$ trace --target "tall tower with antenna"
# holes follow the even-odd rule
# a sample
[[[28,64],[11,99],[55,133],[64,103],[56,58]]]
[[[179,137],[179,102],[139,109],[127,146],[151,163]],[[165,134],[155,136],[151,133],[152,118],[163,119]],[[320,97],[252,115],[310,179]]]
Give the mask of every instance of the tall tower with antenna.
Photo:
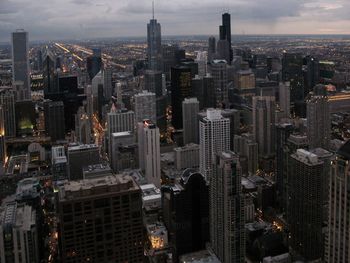
[[[152,1],[152,18],[148,24],[147,27],[147,52],[148,68],[151,70],[161,70],[162,64],[161,38],[161,25],[157,21],[155,18],[154,11],[154,1]]]

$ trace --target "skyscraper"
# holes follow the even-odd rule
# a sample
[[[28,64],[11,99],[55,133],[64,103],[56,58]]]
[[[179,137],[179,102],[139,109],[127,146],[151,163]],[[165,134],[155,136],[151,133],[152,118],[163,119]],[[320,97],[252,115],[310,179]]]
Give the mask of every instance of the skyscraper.
[[[103,70],[103,95],[105,100],[108,101],[110,100],[113,94],[112,76],[112,69],[108,67]]]
[[[259,96],[253,96],[253,133],[255,141],[259,144],[259,153],[260,157],[269,157],[275,153],[275,97]]]
[[[308,139],[310,148],[315,148],[319,147],[323,148],[328,149],[329,144],[331,137],[331,129],[330,108],[327,96],[321,92],[317,91],[307,100],[307,123]]]
[[[18,30],[12,33],[12,66],[13,82],[22,81],[24,86],[23,89],[24,99],[27,100],[31,98],[30,81],[29,55],[28,33],[23,30]]]
[[[175,129],[182,129],[183,122],[182,119],[182,101],[186,98],[191,97],[192,93],[192,89],[191,80],[192,80],[191,73],[191,68],[184,66],[179,66],[171,68],[171,94],[172,116],[172,123]]]
[[[198,135],[199,131],[198,130],[198,119],[197,115],[199,111],[199,101],[195,98],[189,98],[184,100],[182,104],[183,122],[183,141],[185,145],[190,143],[194,143],[198,144],[199,140]]]
[[[200,151],[200,167],[199,171],[205,176],[206,180],[210,183],[211,178],[213,174],[213,164],[215,161],[215,155],[221,152],[230,150],[230,120],[227,118],[223,118],[221,114],[221,110],[213,109],[207,109],[207,116],[200,120],[199,125]]]
[[[93,52],[92,55],[87,58],[87,70],[90,80],[92,80],[95,76],[102,68],[103,64],[102,63],[102,57],[101,49],[97,48],[93,48],[92,51]]]
[[[147,44],[148,44],[147,48],[148,68],[152,70],[162,70],[162,55],[161,34],[161,26],[154,17],[154,5],[153,7],[153,17],[147,25]]]
[[[232,152],[227,151],[216,154],[215,159],[215,174],[212,178],[210,185],[210,234],[211,246],[214,252],[221,262],[225,263],[229,263],[233,262],[237,263],[241,263],[245,262],[245,227],[244,204],[244,196],[241,191],[241,169],[239,161],[239,156]]]
[[[216,40],[214,36],[210,36],[212,37],[209,37],[208,42],[208,61],[206,62],[211,63],[214,58],[214,57],[216,53]]]
[[[231,39],[231,17],[229,13],[224,13],[222,16],[222,24],[220,27],[220,40],[226,40],[228,43],[227,49],[228,47],[229,60],[226,62],[230,65],[233,58],[233,53]]]
[[[60,189],[57,202],[60,227],[59,231],[60,253],[63,262],[72,263],[78,263],[86,261],[103,263],[112,262],[125,262],[142,263],[144,258],[143,251],[143,231],[141,190],[131,177],[119,175],[110,174],[102,177],[93,177],[77,181],[68,181]]]
[[[138,134],[139,156],[140,168],[145,171],[145,176],[148,182],[148,183],[152,183],[158,187],[162,186],[161,185],[161,179],[160,156],[160,139],[159,128],[153,123],[149,120],[145,120],[142,122],[138,123]]]
[[[51,101],[49,100],[44,102],[45,125],[45,129],[46,133],[50,136],[52,141],[63,140],[65,139],[65,128],[64,109],[64,105],[62,101]]]
[[[193,169],[186,169],[182,174],[180,182],[171,187],[171,185],[162,187],[162,203],[163,219],[169,233],[170,238],[169,242],[173,245],[174,251],[175,262],[178,262],[178,257],[183,254],[198,251],[205,249],[207,241],[209,243],[209,188],[204,176]]]
[[[88,115],[85,111],[84,107],[80,107],[75,117],[75,134],[77,138],[77,141],[83,144],[87,144],[91,143],[91,120]]]
[[[216,102],[217,106],[222,105],[228,102],[228,85],[227,87],[228,82],[227,75],[227,62],[224,60],[215,60],[211,63],[209,68],[214,81],[214,86]]]
[[[302,149],[298,149],[295,153],[291,155],[289,183],[289,194],[288,217],[288,221],[290,228],[290,244],[292,248],[304,257],[307,261],[321,259],[323,254],[323,236],[322,232],[323,226],[323,194],[321,190],[324,179],[322,175],[324,167],[323,161],[319,160],[317,155]]]
[[[142,91],[142,92],[135,95],[135,121],[136,123],[141,122],[146,119],[150,120],[154,123],[156,123],[157,119],[156,108],[156,95],[157,94],[146,91]]]
[[[350,215],[350,193],[349,189],[350,181],[350,141],[347,141],[338,151],[335,159],[332,163],[330,178],[329,192],[329,206],[328,229],[326,234],[325,251],[325,262],[330,263],[335,263],[350,262],[350,241],[349,243],[350,229],[349,221]]]
[[[0,90],[0,105],[2,105],[3,111],[3,116],[5,136],[8,137],[15,137],[16,135],[16,128],[15,107],[15,95],[12,89],[8,87],[1,87]]]

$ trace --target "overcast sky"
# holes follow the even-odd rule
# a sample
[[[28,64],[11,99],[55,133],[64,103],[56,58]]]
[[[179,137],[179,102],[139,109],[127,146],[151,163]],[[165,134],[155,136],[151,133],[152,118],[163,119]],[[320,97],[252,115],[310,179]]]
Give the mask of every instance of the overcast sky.
[[[229,10],[232,16],[232,34],[350,34],[350,0],[155,0],[156,17],[162,25],[162,35],[172,35],[217,34],[223,10]],[[10,33],[18,28],[22,28],[29,32],[30,40],[71,39],[84,39],[102,37],[146,36],[146,24],[151,17],[152,5],[152,0],[0,0],[0,42],[10,41]]]

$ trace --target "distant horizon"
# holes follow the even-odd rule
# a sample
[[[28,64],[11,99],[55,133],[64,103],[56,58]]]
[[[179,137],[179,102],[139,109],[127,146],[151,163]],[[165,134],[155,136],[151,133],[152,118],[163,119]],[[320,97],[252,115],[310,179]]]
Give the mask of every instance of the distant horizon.
[[[79,38],[73,39],[69,38],[55,39],[46,39],[30,40],[30,32],[25,30],[29,35],[29,43],[37,44],[44,43],[60,41],[64,42],[85,41],[100,41],[107,40],[111,41],[112,40],[116,41],[121,40],[119,41],[130,40],[144,40],[146,43],[147,36],[136,35],[132,36],[107,37],[83,38]],[[250,34],[232,34],[232,37],[242,37],[240,38],[249,37],[314,37],[321,38],[325,37],[328,39],[331,37],[350,37],[350,33],[346,34],[308,34],[296,33],[274,34],[263,34],[265,33],[257,34]],[[187,38],[191,37],[198,38],[208,38],[211,36],[218,37],[218,34],[185,34],[181,35],[162,35],[162,41],[174,40],[171,38]],[[11,34],[8,41],[4,41],[0,42],[0,45],[11,45]]]

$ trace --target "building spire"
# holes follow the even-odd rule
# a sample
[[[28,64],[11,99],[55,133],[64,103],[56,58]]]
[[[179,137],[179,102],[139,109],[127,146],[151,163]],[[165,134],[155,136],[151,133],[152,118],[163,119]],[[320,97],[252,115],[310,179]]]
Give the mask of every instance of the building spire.
[[[152,1],[152,17],[154,21],[154,1]]]

